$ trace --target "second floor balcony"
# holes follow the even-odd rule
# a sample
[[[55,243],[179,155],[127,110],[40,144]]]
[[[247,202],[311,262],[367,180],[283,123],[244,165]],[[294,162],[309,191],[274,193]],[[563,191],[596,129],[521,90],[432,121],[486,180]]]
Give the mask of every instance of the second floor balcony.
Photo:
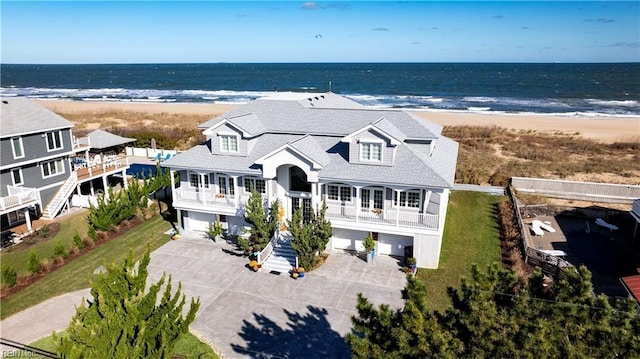
[[[423,229],[438,230],[439,216],[434,214],[430,214],[420,213],[416,211],[409,211],[398,208],[374,208],[376,209],[363,208],[359,209],[352,207],[328,204],[326,215],[328,219],[355,223],[359,223],[381,225],[397,227]]]
[[[8,190],[8,195],[4,197],[0,198],[0,213],[4,214],[5,213],[20,209],[26,207],[39,203],[39,194],[37,190],[33,188],[22,187],[12,186],[7,186]]]

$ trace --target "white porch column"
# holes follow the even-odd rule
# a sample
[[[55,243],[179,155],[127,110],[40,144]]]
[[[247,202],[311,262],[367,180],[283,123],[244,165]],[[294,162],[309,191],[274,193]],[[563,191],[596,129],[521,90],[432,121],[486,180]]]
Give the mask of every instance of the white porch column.
[[[81,185],[79,182],[76,186],[76,193],[79,195],[81,195]]]
[[[396,217],[396,227],[400,226],[399,225],[399,211],[400,205],[399,207],[400,194],[401,190],[398,190],[394,189],[396,199],[394,202],[392,197],[392,203],[396,204],[395,205]]]
[[[230,178],[233,178],[233,188],[235,200],[235,207],[238,208],[240,203],[240,189],[238,185],[238,183],[240,176],[233,176]]]
[[[170,170],[170,180],[171,186],[172,200],[175,201],[177,197],[176,198],[175,187],[175,172],[174,170]],[[179,209],[178,212],[179,214]]]
[[[105,198],[109,198],[108,184],[107,180],[107,176],[104,175],[100,178],[102,178],[104,193]]]
[[[32,225],[30,215],[28,208],[27,208],[24,213],[25,213],[25,218],[28,232],[31,232],[32,230]]]
[[[95,195],[95,191],[93,183],[93,180],[91,180],[90,182],[89,180],[90,186],[90,193],[93,198]]]
[[[178,231],[181,235],[184,231],[182,220],[182,210],[178,209],[176,210],[177,220],[177,225]]]
[[[125,190],[128,189],[128,180],[126,174],[126,170],[123,169],[122,171],[123,185]]]
[[[205,175],[206,174],[198,173],[199,183],[197,190],[199,197],[201,203],[205,203],[205,193],[206,189],[204,185],[205,183],[204,177]]]
[[[358,186],[354,186],[356,189],[356,205],[355,222],[357,223],[359,222],[359,218],[361,211],[361,191],[362,187]]]
[[[312,207],[314,211],[319,209],[319,206],[322,201],[321,196],[321,186],[322,186],[320,182],[315,182],[317,183],[312,183],[312,196],[311,201]]]

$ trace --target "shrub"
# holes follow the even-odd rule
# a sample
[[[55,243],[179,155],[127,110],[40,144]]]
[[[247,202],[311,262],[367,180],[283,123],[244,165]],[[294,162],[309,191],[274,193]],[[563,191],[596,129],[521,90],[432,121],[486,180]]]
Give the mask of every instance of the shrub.
[[[75,230],[73,238],[73,245],[79,249],[83,249],[85,246],[85,244],[83,240],[80,236],[77,230]],[[95,230],[94,231],[95,233]]]
[[[96,230],[93,226],[89,226],[87,234],[92,241],[95,242],[97,239],[97,235]],[[86,241],[82,241],[85,243],[86,245]],[[84,247],[80,247],[78,248],[82,248]]]
[[[35,235],[42,238],[46,238],[50,231],[49,225],[45,224],[44,226],[35,231]]]
[[[42,268],[42,264],[38,255],[33,251],[31,251],[29,256],[28,265],[28,271],[31,273],[36,274],[40,272]]]
[[[58,257],[67,258],[68,254],[61,240],[58,240],[55,247],[54,248],[54,252],[53,254],[54,258]]]
[[[7,264],[3,264],[2,267],[2,280],[3,284],[8,285],[6,286],[12,287],[16,284],[17,280],[17,274],[14,268],[11,266]]]

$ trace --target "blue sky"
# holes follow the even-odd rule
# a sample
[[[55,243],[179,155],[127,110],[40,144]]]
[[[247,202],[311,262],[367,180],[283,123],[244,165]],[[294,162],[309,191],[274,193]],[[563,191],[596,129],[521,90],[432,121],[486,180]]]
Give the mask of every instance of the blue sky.
[[[135,2],[108,2],[92,1],[60,2],[12,1],[0,1],[1,12],[1,63],[141,63],[206,62],[553,62],[640,62],[640,1],[604,2],[567,1],[563,2],[522,1],[368,2],[305,2],[301,1],[221,2],[208,1],[188,2],[151,1]]]

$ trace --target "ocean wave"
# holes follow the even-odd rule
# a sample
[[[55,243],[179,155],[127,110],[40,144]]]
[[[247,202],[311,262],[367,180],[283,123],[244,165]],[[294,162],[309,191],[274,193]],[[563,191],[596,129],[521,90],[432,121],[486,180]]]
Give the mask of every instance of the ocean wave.
[[[367,106],[386,109],[392,108],[396,109],[466,111],[488,113],[531,113],[538,114],[572,116],[577,113],[584,116],[640,116],[640,101],[631,100],[568,98],[530,98],[475,96],[441,96],[431,95],[383,94],[343,93],[341,95]],[[80,101],[156,102],[190,102],[232,104],[236,105],[248,102],[274,93],[270,91],[248,91],[185,89],[181,90],[161,89],[93,88],[70,88],[0,87],[0,96],[5,97],[22,96],[37,99],[68,99]]]

